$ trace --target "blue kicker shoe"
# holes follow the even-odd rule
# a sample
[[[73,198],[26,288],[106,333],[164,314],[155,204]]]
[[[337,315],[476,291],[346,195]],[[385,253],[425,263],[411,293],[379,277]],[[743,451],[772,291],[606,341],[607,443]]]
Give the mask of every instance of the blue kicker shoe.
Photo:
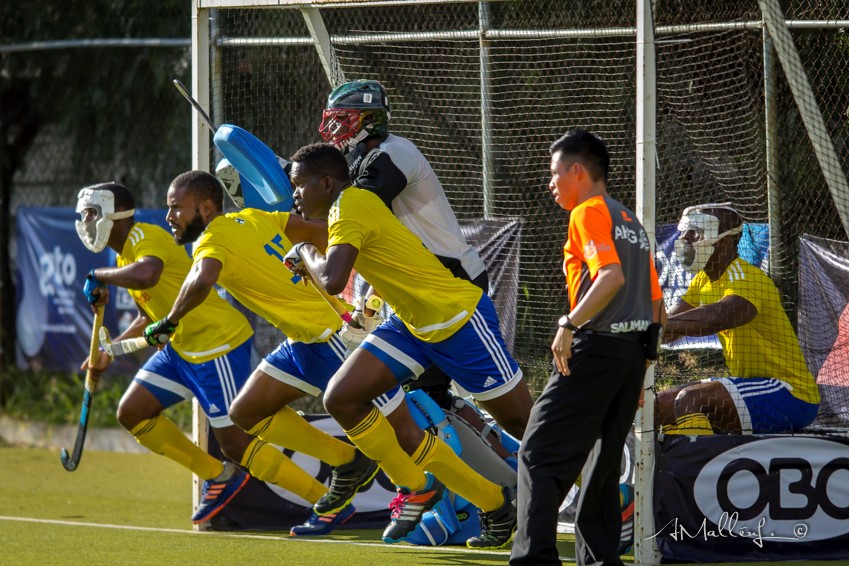
[[[222,510],[230,501],[248,482],[251,475],[235,465],[228,462],[224,466],[233,466],[235,469],[228,481],[216,482],[212,480],[206,480],[203,485],[200,503],[198,509],[191,519],[194,524],[198,524],[210,520]]]
[[[350,519],[355,514],[355,509],[353,505],[349,504],[339,512],[326,515],[319,515],[313,512],[306,522],[300,525],[295,526],[290,529],[290,536],[311,536],[328,534],[336,528]]]

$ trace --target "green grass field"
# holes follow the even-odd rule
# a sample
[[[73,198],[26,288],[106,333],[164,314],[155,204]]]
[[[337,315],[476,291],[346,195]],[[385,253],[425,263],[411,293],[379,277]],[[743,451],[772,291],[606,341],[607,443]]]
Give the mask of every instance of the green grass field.
[[[98,564],[210,564],[373,565],[381,563],[394,566],[421,565],[484,565],[507,564],[508,551],[480,552],[458,547],[432,549],[405,545],[387,545],[379,541],[380,531],[345,530],[323,539],[291,539],[286,532],[246,533],[196,532],[191,529],[191,476],[189,472],[164,458],[153,455],[85,452],[78,471],[67,473],[60,463],[58,451],[0,447],[0,528],[1,563],[20,565]],[[561,556],[573,557],[574,546],[564,538],[561,549]]]
[[[85,452],[79,470],[67,473],[60,463],[58,450],[0,447],[0,564],[27,565],[77,565],[252,564],[376,566],[441,565],[502,565],[507,563],[508,551],[480,552],[458,547],[432,548],[382,544],[379,531],[348,530],[320,539],[289,538],[285,532],[196,532],[191,529],[190,472],[162,457],[146,454]],[[574,557],[574,546],[570,537],[562,536],[559,545],[560,556],[565,558]],[[842,564],[846,562],[819,562],[821,566]]]

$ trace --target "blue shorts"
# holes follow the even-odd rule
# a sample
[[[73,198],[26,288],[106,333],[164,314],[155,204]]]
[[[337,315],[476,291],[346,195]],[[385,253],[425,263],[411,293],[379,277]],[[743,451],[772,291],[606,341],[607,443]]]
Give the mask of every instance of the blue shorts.
[[[164,407],[169,407],[181,401],[190,399],[194,396],[208,418],[212,428],[222,428],[234,425],[228,415],[230,405],[251,374],[251,352],[253,337],[228,353],[203,363],[195,364],[188,362],[178,355],[170,343],[151,357],[136,374],[134,380],[149,390]]]
[[[346,346],[336,333],[327,342],[306,343],[287,340],[282,343],[259,364],[258,369],[275,379],[313,396],[317,396],[326,389],[330,380],[345,360]],[[404,399],[402,390],[397,386],[373,402],[386,415],[390,414]]]
[[[484,293],[471,318],[455,333],[443,341],[435,343],[425,342],[413,336],[400,319],[394,314],[370,334],[360,346],[378,357],[393,373],[399,383],[417,378],[431,365],[436,365],[477,399],[484,401],[498,398],[511,390],[522,381],[522,371],[506,348],[500,331],[498,318],[494,307],[488,296]]]
[[[707,381],[719,381],[728,391],[735,403],[744,433],[788,433],[797,432],[810,424],[815,420],[818,410],[818,405],[805,402],[793,396],[787,384],[779,380],[770,378],[735,378],[713,378]]]

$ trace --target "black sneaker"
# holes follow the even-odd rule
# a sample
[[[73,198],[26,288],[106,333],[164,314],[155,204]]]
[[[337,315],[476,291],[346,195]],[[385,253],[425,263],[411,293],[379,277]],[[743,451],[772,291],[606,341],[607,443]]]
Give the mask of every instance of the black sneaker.
[[[425,512],[433,508],[446,495],[445,486],[433,475],[427,474],[428,481],[422,489],[416,492],[401,487],[397,488],[398,494],[389,505],[392,510],[390,523],[386,528],[382,536],[383,541],[390,544],[402,541],[411,532],[415,529]]]
[[[517,523],[516,511],[514,502],[510,496],[510,490],[506,486],[502,488],[504,502],[501,507],[489,513],[480,513],[481,535],[469,538],[466,543],[468,548],[493,550],[506,548],[511,543]]]
[[[319,515],[326,515],[339,512],[351,503],[357,493],[363,489],[376,475],[379,469],[378,465],[363,454],[359,449],[355,449],[355,455],[352,461],[334,468],[328,492],[323,495],[314,506],[315,513]]]

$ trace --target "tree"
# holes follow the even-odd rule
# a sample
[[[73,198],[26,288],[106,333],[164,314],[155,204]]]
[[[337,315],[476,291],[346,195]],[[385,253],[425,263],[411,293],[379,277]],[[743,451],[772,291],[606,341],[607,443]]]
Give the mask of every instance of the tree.
[[[161,0],[155,4],[138,0],[47,0],[40,2],[0,2],[0,34],[7,48],[0,52],[0,367],[14,362],[15,342],[15,299],[9,251],[13,213],[11,206],[15,175],[23,169],[39,135],[71,153],[72,168],[64,175],[68,185],[77,186],[112,179],[126,183],[138,194],[151,193],[190,165],[189,109],[170,84],[174,76],[186,81],[191,63],[189,47],[59,47],[46,50],[8,49],[10,44],[24,45],[33,42],[92,39],[190,38],[190,3],[185,0]],[[70,205],[75,194],[67,194],[60,200]]]

